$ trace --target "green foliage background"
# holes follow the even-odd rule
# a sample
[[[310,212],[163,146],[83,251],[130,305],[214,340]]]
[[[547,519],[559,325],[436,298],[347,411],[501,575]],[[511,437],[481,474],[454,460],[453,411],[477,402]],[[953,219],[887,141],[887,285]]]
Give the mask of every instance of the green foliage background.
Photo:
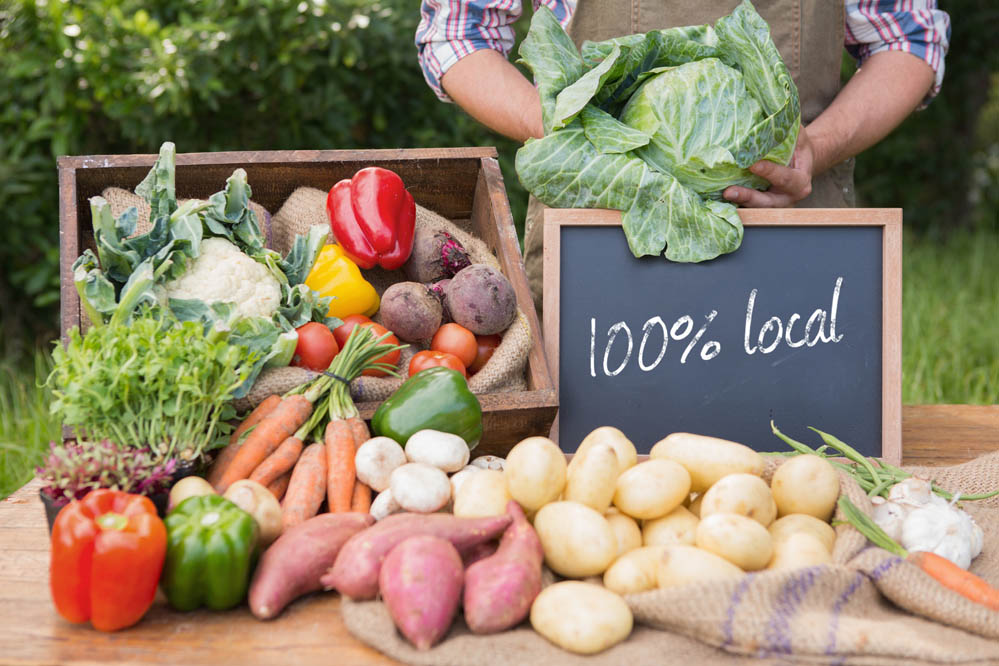
[[[48,338],[57,327],[58,275],[58,202],[55,161],[56,155],[155,152],[162,140],[174,140],[181,151],[497,145],[516,220],[522,220],[526,197],[511,167],[516,144],[482,128],[454,106],[440,103],[426,85],[417,64],[413,36],[420,15],[416,1],[405,0],[89,0],[0,0],[0,219],[5,235],[0,247],[0,310],[4,327]],[[941,235],[956,226],[999,229],[999,81],[990,27],[999,23],[999,11],[990,0],[955,0],[945,4],[953,20],[953,33],[943,93],[924,111],[913,115],[896,133],[857,160],[858,189],[864,205],[905,207],[906,228]],[[527,16],[517,25],[522,37],[527,28]]]

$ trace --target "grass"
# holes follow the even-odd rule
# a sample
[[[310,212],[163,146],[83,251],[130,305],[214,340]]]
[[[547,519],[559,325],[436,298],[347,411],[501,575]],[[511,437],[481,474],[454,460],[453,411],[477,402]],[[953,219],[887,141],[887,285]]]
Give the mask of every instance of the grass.
[[[903,398],[905,404],[961,403],[966,404],[999,404],[999,230],[953,233],[943,239],[909,233],[905,238],[903,261]],[[38,385],[46,377],[52,364],[47,353],[35,352],[33,363],[16,360],[16,353],[0,354],[0,497],[5,497],[31,479],[50,441],[60,438],[60,429],[47,411],[51,395]]]
[[[908,404],[961,403],[972,404],[999,404],[999,230],[953,233],[944,240],[910,234],[904,245],[903,264],[903,403]]]
[[[50,442],[60,438],[60,427],[49,414],[49,404],[51,397],[48,391],[38,385],[47,375],[52,364],[47,353],[36,352],[33,360],[26,363],[12,353],[0,358],[0,497],[6,497],[33,477],[35,468],[40,462]]]

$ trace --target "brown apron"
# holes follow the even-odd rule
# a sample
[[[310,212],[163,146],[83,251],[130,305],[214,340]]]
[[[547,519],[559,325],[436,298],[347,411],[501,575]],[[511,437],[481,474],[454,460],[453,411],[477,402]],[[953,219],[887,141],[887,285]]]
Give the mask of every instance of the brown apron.
[[[772,37],[798,88],[801,104],[803,125],[810,123],[830,104],[840,88],[840,67],[844,45],[844,2],[836,0],[754,0],[755,9],[769,25]],[[584,40],[600,41],[625,35],[685,25],[711,24],[734,9],[741,0],[579,0],[568,31],[578,48]],[[811,195],[796,204],[800,207],[851,207],[855,205],[853,182],[854,160],[851,158],[813,179]],[[536,307],[541,317],[542,289],[542,212],[545,206],[531,196],[525,226],[525,264]]]

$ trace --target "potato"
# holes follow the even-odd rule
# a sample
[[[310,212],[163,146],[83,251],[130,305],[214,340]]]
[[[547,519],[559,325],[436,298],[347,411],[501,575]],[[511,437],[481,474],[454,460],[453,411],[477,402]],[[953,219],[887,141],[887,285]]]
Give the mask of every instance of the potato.
[[[481,468],[471,465],[467,465],[467,466],[451,475],[449,479],[451,486],[451,491],[452,501],[456,498],[460,488],[471,475],[483,470]]]
[[[169,492],[168,507],[169,512],[188,497],[216,494],[214,487],[204,478],[197,476],[189,476],[181,479],[174,484]]]
[[[681,545],[662,546],[663,551],[657,562],[657,587],[668,588],[692,583],[740,578],[745,574],[740,568],[721,557],[712,553],[693,546]]]
[[[389,437],[379,436],[367,440],[358,448],[355,454],[355,466],[357,478],[377,492],[381,492],[389,488],[389,480],[393,471],[407,462],[406,454],[401,445]]]
[[[603,573],[617,555],[618,545],[615,533],[606,519],[594,509],[576,502],[560,501],[547,504],[538,511],[534,519],[534,528],[537,532],[544,550],[546,563],[555,572],[568,578],[580,578]]]
[[[656,443],[648,454],[651,459],[668,459],[679,463],[685,467],[691,476],[691,491],[702,493],[723,477],[735,473],[746,473],[758,476],[762,474],[765,464],[763,457],[755,451],[744,445],[723,439],[687,433],[673,433]]]
[[[562,492],[566,481],[566,460],[564,454],[554,442],[544,437],[530,437],[516,444],[507,455],[504,472],[507,488],[511,496],[529,513],[536,511],[545,505],[557,499]]]
[[[784,516],[773,522],[768,528],[774,543],[785,539],[791,534],[798,532],[807,532],[816,537],[827,549],[831,553],[835,544],[836,534],[831,525],[810,515],[797,513]]]
[[[642,546],[642,533],[636,521],[630,517],[617,511],[608,511],[603,515],[611,527],[615,535],[618,546],[616,554],[618,557],[631,550],[638,548]]]
[[[260,527],[259,538],[262,547],[266,547],[279,537],[283,529],[283,519],[281,506],[274,494],[261,484],[248,479],[243,479],[232,483],[227,489],[223,496],[254,517]]]
[[[618,457],[618,468],[620,473],[637,464],[637,451],[634,445],[619,429],[611,426],[603,426],[595,429],[585,437],[575,452],[569,464],[570,468],[576,466],[574,462],[587,452],[590,448],[599,444],[609,444],[614,450]]]
[[[704,497],[704,493],[698,493],[690,502],[687,507],[694,516],[700,518],[701,506],[703,502]]]
[[[714,513],[735,513],[747,516],[756,520],[766,527],[776,518],[777,508],[769,487],[760,477],[746,473],[738,473],[725,476],[706,491],[700,509],[701,520]]]
[[[599,444],[592,447],[582,456],[577,464],[568,468],[567,479],[563,495],[565,500],[580,502],[601,512],[605,511],[610,505],[616,489],[616,482],[618,475],[618,459],[615,451],[609,444]]]
[[[462,482],[454,499],[454,516],[468,518],[504,515],[507,511],[507,504],[511,498],[506,486],[504,475],[501,471],[476,469]]]
[[[720,556],[746,571],[753,571],[765,568],[773,555],[772,539],[768,530],[755,520],[739,514],[725,513],[714,513],[701,520],[696,529],[696,546]]]
[[[642,592],[658,588],[657,580],[658,560],[664,552],[665,546],[646,546],[632,550],[616,559],[603,575],[603,583],[606,588],[618,594],[624,595]]]
[[[613,501],[614,505],[624,513],[636,518],[645,519],[654,519],[665,515],[680,505],[690,492],[690,475],[679,463],[668,460],[648,460],[626,470],[618,477]]]
[[[531,607],[530,619],[533,629],[556,645],[566,650],[581,654],[596,654],[624,640],[630,635],[633,625],[633,616],[626,602],[618,595],[597,585],[575,581],[564,581],[549,586],[538,595]]]
[[[645,546],[676,544],[694,545],[696,531],[699,520],[691,511],[681,505],[663,517],[644,522],[642,529],[642,541]]]
[[[438,468],[445,472],[456,472],[462,469],[469,461],[469,450],[468,446],[463,438],[455,434],[428,429],[418,431],[409,437],[405,445],[405,456],[408,461],[424,463]]]
[[[782,463],[774,473],[771,483],[771,489],[780,516],[798,513],[810,515],[827,522],[833,514],[840,491],[840,482],[838,474],[831,464],[819,456],[808,454],[793,457]]]
[[[766,569],[792,569],[832,563],[832,558],[822,541],[809,532],[800,531],[791,533],[781,540],[774,543],[774,554]]]

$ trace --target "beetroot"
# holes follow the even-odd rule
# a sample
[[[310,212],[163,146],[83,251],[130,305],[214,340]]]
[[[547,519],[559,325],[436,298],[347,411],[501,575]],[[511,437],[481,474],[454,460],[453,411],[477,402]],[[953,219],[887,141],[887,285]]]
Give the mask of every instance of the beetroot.
[[[447,304],[446,291],[448,285],[451,281],[450,277],[431,283],[425,284],[429,291],[441,302],[442,308],[442,325],[453,321]]]
[[[392,285],[386,289],[382,297],[380,308],[382,323],[386,328],[396,334],[402,340],[413,342],[431,339],[441,324],[443,313],[443,306],[436,296],[422,284],[414,282],[400,282]]]
[[[480,560],[469,566],[465,574],[464,607],[465,620],[472,632],[479,634],[496,633],[514,626],[526,617],[535,598],[540,593],[542,586],[542,565],[544,554],[540,540],[517,501],[510,500],[507,506],[507,514],[511,516],[513,521],[502,536],[499,547],[494,555]]]
[[[379,588],[390,616],[403,635],[421,650],[429,649],[446,634],[456,614],[461,597],[463,570],[461,558],[456,548],[447,540],[432,536],[416,536],[405,540],[392,549],[385,559],[379,575]]]
[[[461,243],[445,231],[432,231],[424,228],[416,227],[413,248],[409,258],[403,268],[409,280],[425,283],[451,277],[470,264],[469,256]]]
[[[487,335],[499,333],[507,329],[517,317],[517,297],[509,281],[500,271],[485,264],[474,264],[457,273],[447,286],[446,291],[447,304],[454,322],[470,330],[477,335]]]

